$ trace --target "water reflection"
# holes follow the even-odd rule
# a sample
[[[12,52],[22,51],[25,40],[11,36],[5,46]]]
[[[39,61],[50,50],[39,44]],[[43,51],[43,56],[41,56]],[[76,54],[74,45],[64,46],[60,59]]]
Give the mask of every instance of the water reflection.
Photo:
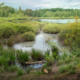
[[[75,19],[33,19],[33,21],[44,22],[55,23],[64,24],[69,22],[73,23],[71,22],[75,22]],[[80,20],[80,19],[79,18],[79,20]]]

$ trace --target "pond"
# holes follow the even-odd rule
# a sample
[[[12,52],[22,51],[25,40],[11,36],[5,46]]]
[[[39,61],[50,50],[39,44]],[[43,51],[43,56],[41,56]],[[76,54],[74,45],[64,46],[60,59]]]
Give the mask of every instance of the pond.
[[[59,54],[63,54],[62,53],[64,49],[68,50],[68,48],[64,46],[62,46],[58,39],[58,34],[51,34],[45,33],[42,31],[37,35],[36,36],[35,41],[26,42],[14,44],[13,48],[17,50],[27,51],[31,51],[32,48],[42,50],[44,54],[44,51],[49,50],[51,51],[51,48],[49,44],[47,44],[46,40],[48,40],[48,39],[52,42],[54,42],[59,49],[60,50]],[[33,67],[31,68],[37,69],[41,68],[44,64],[45,63],[38,63],[40,64],[36,64],[28,65],[28,67]],[[17,62],[16,63],[17,66],[21,66],[22,68],[26,69],[27,65],[22,65]]]
[[[58,39],[58,34],[51,34],[45,33],[42,31],[37,35],[36,36],[35,41],[26,42],[14,44],[13,48],[17,50],[27,51],[25,50],[30,51],[31,51],[32,48],[42,50],[43,51],[50,50],[50,48],[49,43],[48,45],[46,41],[48,40],[48,39],[52,42],[56,43],[57,47],[61,49],[65,48],[60,44],[60,43]]]
[[[68,50],[68,48],[64,46],[62,46],[60,41],[58,39],[58,34],[53,34],[45,33],[42,31],[40,31],[40,33],[36,35],[35,41],[29,41],[31,42],[27,41],[22,43],[17,43],[13,45],[13,48],[16,50],[29,51],[31,51],[32,48],[42,50],[44,54],[44,51],[49,50],[51,51],[51,48],[49,44],[47,44],[47,40],[49,40],[54,43],[56,43],[56,45],[59,49],[59,51],[60,49],[59,54],[63,54],[61,53],[65,50],[69,51]],[[45,22],[56,23],[67,23],[67,21],[71,20],[72,22],[76,20],[72,19],[37,19],[41,22]],[[33,67],[35,69],[41,68],[44,64],[45,63],[40,63],[42,64],[38,64],[28,65],[30,67]],[[19,67],[21,67],[25,69],[27,66],[27,65],[21,65],[21,64],[16,61],[15,64]]]
[[[75,22],[75,19],[33,19],[33,21],[44,22],[55,23],[64,24],[70,22],[70,23]],[[80,20],[79,18],[78,20]]]

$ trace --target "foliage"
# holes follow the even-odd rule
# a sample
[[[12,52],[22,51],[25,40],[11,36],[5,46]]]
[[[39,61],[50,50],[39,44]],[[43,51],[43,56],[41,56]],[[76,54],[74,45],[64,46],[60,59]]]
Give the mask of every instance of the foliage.
[[[51,23],[53,24],[48,24],[47,26],[43,27],[43,31],[47,33],[55,33],[53,34],[58,33],[60,32],[60,28],[59,24],[55,24]]]
[[[23,76],[23,70],[18,70],[17,75],[21,76],[22,74]]]
[[[26,32],[22,34],[21,37],[24,41],[31,41],[35,39],[35,34],[31,32]]]
[[[80,22],[76,23],[72,23],[68,26],[67,30],[66,28],[61,30],[59,34],[60,40],[61,38],[64,42],[64,44],[70,46],[71,49],[74,50],[76,49],[74,48],[80,48],[80,43],[79,45],[80,36],[79,38],[80,34],[80,27],[79,29],[80,25]]]
[[[18,71],[18,67],[16,66],[10,66],[9,69],[10,72]]]
[[[15,35],[16,33],[16,29],[13,27],[5,26],[7,27],[0,27],[0,37],[7,37],[5,38],[12,36],[10,35]]]
[[[44,69],[48,67],[47,63],[46,63],[42,66],[41,71],[44,72]]]
[[[23,33],[31,31],[35,33],[34,29],[31,27],[21,24],[17,25],[18,26],[17,29],[18,27],[18,32],[21,33]]]
[[[51,66],[52,65],[54,61],[54,57],[51,55],[47,55],[46,53],[45,58],[46,61],[48,66]]]
[[[7,45],[10,46],[12,46],[14,43],[14,37],[12,35],[7,41]]]
[[[59,68],[59,72],[62,73],[69,71],[71,68],[72,70],[73,65],[68,65],[66,66],[62,66]]]
[[[40,51],[42,50],[32,49],[31,55],[32,59],[36,61],[36,60],[40,60],[44,59],[44,56],[42,51]]]
[[[61,19],[67,18],[71,18],[71,19],[75,17],[75,16],[77,12],[77,14],[80,18],[79,12],[80,14],[80,10],[78,9],[68,9],[58,8],[44,9],[37,9],[39,10],[35,9],[37,10],[28,9],[22,10],[20,6],[18,10],[17,8],[17,10],[12,7],[4,5],[4,3],[1,3],[0,6],[0,17],[13,17],[17,18],[21,20],[21,18],[22,16],[24,20],[26,16],[27,19],[28,15],[30,17],[39,17],[40,19],[40,17],[44,18],[42,17],[47,18],[45,17],[54,18],[58,18],[56,19],[63,18]],[[2,4],[3,4],[3,5],[2,6]]]
[[[24,53],[22,50],[17,50],[17,57],[19,62],[24,63],[28,61],[29,61],[29,52],[25,51]]]
[[[37,71],[36,74],[36,76],[39,76],[43,73],[41,71]]]
[[[74,74],[77,72],[74,70],[70,70],[68,73],[69,75]]]

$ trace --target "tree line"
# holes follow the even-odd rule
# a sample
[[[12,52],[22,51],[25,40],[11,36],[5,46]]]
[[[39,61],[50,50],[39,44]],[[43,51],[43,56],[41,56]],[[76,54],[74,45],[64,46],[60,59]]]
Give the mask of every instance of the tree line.
[[[20,6],[19,9],[16,9],[10,6],[5,6],[4,3],[1,3],[0,6],[0,17],[9,17],[19,15],[19,16],[23,16],[36,17],[75,17],[76,13],[79,18],[80,16],[80,9],[68,9],[58,8],[44,9],[37,9],[39,10],[35,9],[37,10],[28,9],[22,10]]]

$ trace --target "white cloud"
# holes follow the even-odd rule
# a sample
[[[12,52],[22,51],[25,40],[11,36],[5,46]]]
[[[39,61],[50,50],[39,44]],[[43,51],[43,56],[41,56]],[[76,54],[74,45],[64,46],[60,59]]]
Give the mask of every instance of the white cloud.
[[[11,6],[15,8],[18,8],[20,6],[23,8],[21,9],[32,8],[30,9],[35,9],[38,8],[36,9],[43,8],[58,8],[56,7],[65,8],[75,8],[73,9],[78,8],[79,10],[80,6],[80,0],[0,0],[0,3],[4,2],[5,4],[6,5]]]

